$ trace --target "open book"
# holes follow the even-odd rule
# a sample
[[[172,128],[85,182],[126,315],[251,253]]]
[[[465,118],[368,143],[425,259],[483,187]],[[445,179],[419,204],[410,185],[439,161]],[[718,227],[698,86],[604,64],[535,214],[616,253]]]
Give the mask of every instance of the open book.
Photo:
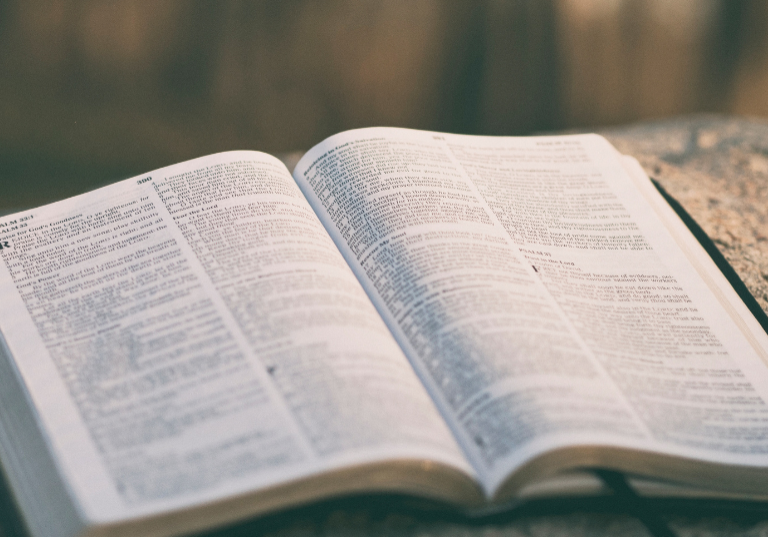
[[[398,492],[448,502],[470,510],[534,495],[573,493],[590,488],[578,471],[599,466],[631,473],[648,494],[768,496],[768,337],[695,239],[650,183],[640,166],[597,135],[518,138],[464,136],[388,128],[370,128],[337,134],[307,152],[292,175],[276,157],[246,150],[217,154],[178,164],[50,205],[0,218],[0,460],[27,525],[34,537],[89,535],[168,535],[199,530],[303,502],[355,492]]]

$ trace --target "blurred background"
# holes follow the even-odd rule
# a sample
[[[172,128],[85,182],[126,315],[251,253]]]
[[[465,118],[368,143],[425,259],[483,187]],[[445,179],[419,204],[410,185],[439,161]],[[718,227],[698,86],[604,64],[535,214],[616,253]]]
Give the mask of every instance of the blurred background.
[[[1,0],[0,15],[0,212],[37,205],[175,162],[223,150],[256,149],[272,153],[305,150],[334,132],[357,127],[385,125],[466,133],[513,135],[567,129],[590,129],[701,111],[768,117],[768,2],[757,0],[371,0],[287,1]]]

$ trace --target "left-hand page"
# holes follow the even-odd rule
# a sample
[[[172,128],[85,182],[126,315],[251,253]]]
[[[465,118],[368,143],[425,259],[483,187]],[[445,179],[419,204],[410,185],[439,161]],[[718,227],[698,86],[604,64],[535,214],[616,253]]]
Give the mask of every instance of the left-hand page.
[[[38,414],[59,467],[87,518],[97,524],[186,507],[342,467],[400,458],[437,460],[469,473],[473,472],[402,353],[342,257],[282,163],[267,154],[231,151],[182,163],[47,206],[0,218],[0,327]]]

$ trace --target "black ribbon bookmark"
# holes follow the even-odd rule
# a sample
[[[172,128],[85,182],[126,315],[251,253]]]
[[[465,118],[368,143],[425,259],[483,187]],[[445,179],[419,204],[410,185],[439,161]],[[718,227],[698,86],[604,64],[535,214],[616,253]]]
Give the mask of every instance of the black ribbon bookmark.
[[[653,537],[677,537],[674,533],[656,510],[653,505],[644,498],[636,494],[622,473],[610,470],[596,469],[593,471],[613,493],[618,500],[622,510],[636,517],[646,527]]]

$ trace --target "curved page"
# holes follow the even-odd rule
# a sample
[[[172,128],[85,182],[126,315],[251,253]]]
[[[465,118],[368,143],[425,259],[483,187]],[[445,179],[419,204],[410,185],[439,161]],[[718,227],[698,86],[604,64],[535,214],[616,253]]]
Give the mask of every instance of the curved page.
[[[64,477],[89,521],[105,523],[204,503],[341,468],[393,460],[428,460],[472,473],[450,433],[393,338],[282,163],[266,154],[234,152],[209,156],[146,174],[75,198],[0,219],[0,325]]]
[[[334,135],[305,155],[293,174],[420,375],[492,495],[513,472],[546,453],[565,453],[540,460],[543,473],[567,464],[600,463],[591,447],[609,448],[610,461],[626,461],[614,455],[632,450],[727,465],[768,467],[768,374],[760,356],[765,354],[766,336],[742,330],[706,285],[623,168],[618,153],[597,135],[518,138],[464,136],[374,127]],[[641,471],[649,459],[643,455],[632,467]],[[750,487],[764,487],[756,474]]]

